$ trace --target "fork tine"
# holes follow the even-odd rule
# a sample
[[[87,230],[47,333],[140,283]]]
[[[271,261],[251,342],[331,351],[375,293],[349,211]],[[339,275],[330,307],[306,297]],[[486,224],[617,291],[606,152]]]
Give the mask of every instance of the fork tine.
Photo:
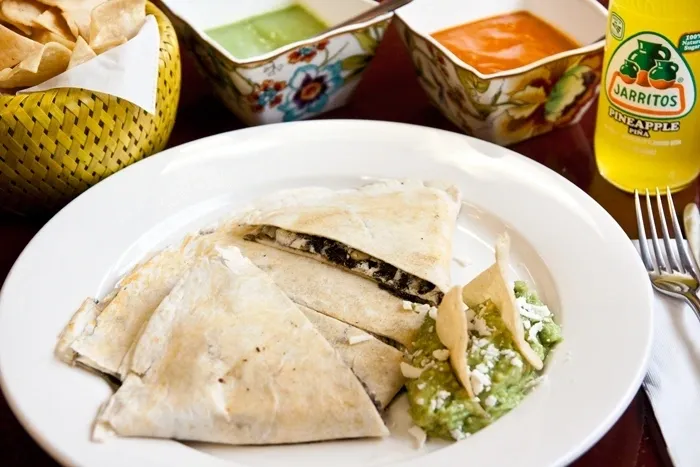
[[[667,186],[667,198],[668,206],[672,220],[673,229],[677,247],[681,261],[687,272],[691,274],[696,280],[700,280],[700,275],[696,269],[693,261],[690,257],[684,241],[684,238],[680,226],[672,198],[670,189]]]
[[[670,237],[665,216],[663,204],[661,200],[661,194],[659,189],[657,186],[656,193],[656,198],[663,240],[668,259],[672,269],[677,270],[682,273],[686,271],[681,264],[680,266],[676,255],[672,248]],[[675,216],[675,212],[673,210],[670,215]],[[676,239],[678,236],[677,231],[675,235]]]
[[[639,196],[639,192],[635,189],[635,207],[639,241],[641,258],[645,266],[648,271],[655,271],[655,267],[652,260],[648,247],[648,241],[646,235],[642,210]]]
[[[648,188],[646,191],[646,204],[648,216],[649,228],[651,233],[653,249],[656,257],[656,262],[660,270],[662,269],[668,273],[672,273],[672,270],[666,262],[660,248],[657,234],[652,205]]]

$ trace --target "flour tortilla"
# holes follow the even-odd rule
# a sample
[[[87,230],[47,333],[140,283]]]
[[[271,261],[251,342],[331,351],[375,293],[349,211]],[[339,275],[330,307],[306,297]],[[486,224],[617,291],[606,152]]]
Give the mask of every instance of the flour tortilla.
[[[296,289],[297,279],[305,279],[299,275],[306,275],[308,284],[315,284],[324,288],[304,302],[315,305],[324,304],[323,310],[334,310],[342,305],[333,301],[333,291],[328,289],[336,281],[339,291],[337,295],[351,300],[358,299],[367,291],[371,304],[395,310],[391,319],[381,320],[382,313],[372,312],[370,316],[358,315],[360,319],[372,320],[376,314],[377,327],[392,334],[389,326],[396,326],[404,330],[397,335],[411,337],[422,321],[420,315],[400,311],[401,301],[387,293],[371,286],[369,282],[311,260],[243,240],[231,234],[232,230],[228,225],[218,230],[195,236],[189,236],[179,245],[164,250],[136,267],[123,278],[111,294],[99,302],[91,298],[86,299],[62,333],[55,351],[59,358],[68,363],[76,363],[114,376],[121,380],[127,378],[138,339],[156,308],[198,257],[217,254],[217,247],[242,244],[247,247],[245,253],[261,264],[294,293],[294,297],[311,289]],[[373,337],[371,343],[364,343],[349,347],[346,342],[338,340],[337,330],[354,334],[364,334],[361,330],[333,320],[318,318],[312,322],[322,324],[319,329],[352,369],[379,407],[386,407],[403,383],[397,365],[386,363],[402,357],[399,351]],[[404,316],[414,329],[403,327],[401,320]],[[365,307],[346,307],[353,310],[365,311]],[[352,288],[352,282],[360,282],[360,288]]]
[[[384,410],[406,382],[400,370],[400,364],[403,359],[403,353],[360,329],[305,307],[297,305],[324,338],[331,344],[343,361],[352,371],[361,383],[375,405],[380,410]],[[350,342],[352,338],[367,339],[354,344]]]
[[[497,239],[495,251],[496,263],[485,270],[463,288],[462,297],[467,306],[472,308],[490,299],[499,310],[504,323],[513,337],[516,346],[524,358],[535,369],[540,371],[543,367],[543,362],[526,341],[518,307],[512,286],[508,283],[507,274],[509,260],[510,240],[508,234],[504,234]]]
[[[412,348],[412,342],[424,319],[423,315],[402,309],[403,300],[377,287],[372,282],[309,258],[243,239],[246,230],[235,231],[234,227],[223,226],[220,230],[221,242],[236,246],[257,266],[264,270],[291,299],[299,304],[364,330],[393,340],[408,348]]]
[[[171,290],[184,272],[200,254],[212,248],[215,238],[211,236],[189,236],[179,245],[165,249],[135,268],[118,283],[114,291],[100,303],[90,299],[86,300],[75,314],[60,336],[56,351],[57,357],[68,363],[78,363],[117,377],[120,364],[154,310]]]
[[[303,314],[263,272],[242,256],[238,248],[220,249],[218,255],[201,257],[160,304],[146,326],[136,346],[130,371],[123,385],[107,403],[98,416],[93,437],[99,440],[110,434],[164,438],[243,445],[292,443],[349,438],[385,436],[389,433],[372,402],[353,373]]]
[[[439,187],[412,180],[403,181],[389,180],[359,188],[335,191],[323,188],[308,188],[279,192],[254,204],[250,211],[240,217],[241,224],[252,226],[273,226],[290,232],[306,234],[333,240],[394,266],[400,270],[435,285],[441,292],[446,292],[450,285],[450,268],[452,240],[460,204],[460,194],[455,186]],[[318,260],[325,261],[320,255],[301,252],[297,249],[288,248],[292,253],[308,255]],[[273,241],[267,243],[278,248],[286,248]]]

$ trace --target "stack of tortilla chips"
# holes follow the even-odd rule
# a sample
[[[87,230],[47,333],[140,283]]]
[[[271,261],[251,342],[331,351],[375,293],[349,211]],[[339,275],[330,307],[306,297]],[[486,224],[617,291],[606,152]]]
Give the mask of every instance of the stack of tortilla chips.
[[[87,298],[63,332],[55,352],[65,362],[82,365],[119,379],[122,385],[99,412],[93,435],[145,436],[235,444],[276,444],[388,435],[380,415],[405,383],[400,368],[404,348],[410,348],[427,311],[440,301],[450,284],[451,244],[460,205],[459,191],[453,186],[428,185],[422,182],[388,180],[352,190],[306,189],[284,191],[262,200],[220,228],[185,238],[182,244],[165,249],[134,268],[101,302]]]
[[[89,60],[110,49],[126,42],[137,34],[145,19],[145,0],[0,0],[0,89],[7,93],[37,85]]]

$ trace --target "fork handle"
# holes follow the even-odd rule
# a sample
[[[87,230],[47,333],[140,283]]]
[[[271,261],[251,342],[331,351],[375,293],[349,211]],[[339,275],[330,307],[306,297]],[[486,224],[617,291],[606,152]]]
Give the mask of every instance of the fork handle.
[[[683,293],[684,298],[688,303],[698,319],[700,321],[700,299],[697,294],[691,291]]]

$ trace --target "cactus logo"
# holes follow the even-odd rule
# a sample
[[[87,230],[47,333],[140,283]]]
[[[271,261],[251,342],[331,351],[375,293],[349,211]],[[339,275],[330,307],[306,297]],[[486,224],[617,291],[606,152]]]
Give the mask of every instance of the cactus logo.
[[[606,92],[611,104],[619,110],[637,118],[657,120],[677,120],[688,114],[695,105],[696,93],[693,74],[687,62],[670,41],[660,34],[644,32],[630,37],[617,48],[610,60],[606,77]]]

